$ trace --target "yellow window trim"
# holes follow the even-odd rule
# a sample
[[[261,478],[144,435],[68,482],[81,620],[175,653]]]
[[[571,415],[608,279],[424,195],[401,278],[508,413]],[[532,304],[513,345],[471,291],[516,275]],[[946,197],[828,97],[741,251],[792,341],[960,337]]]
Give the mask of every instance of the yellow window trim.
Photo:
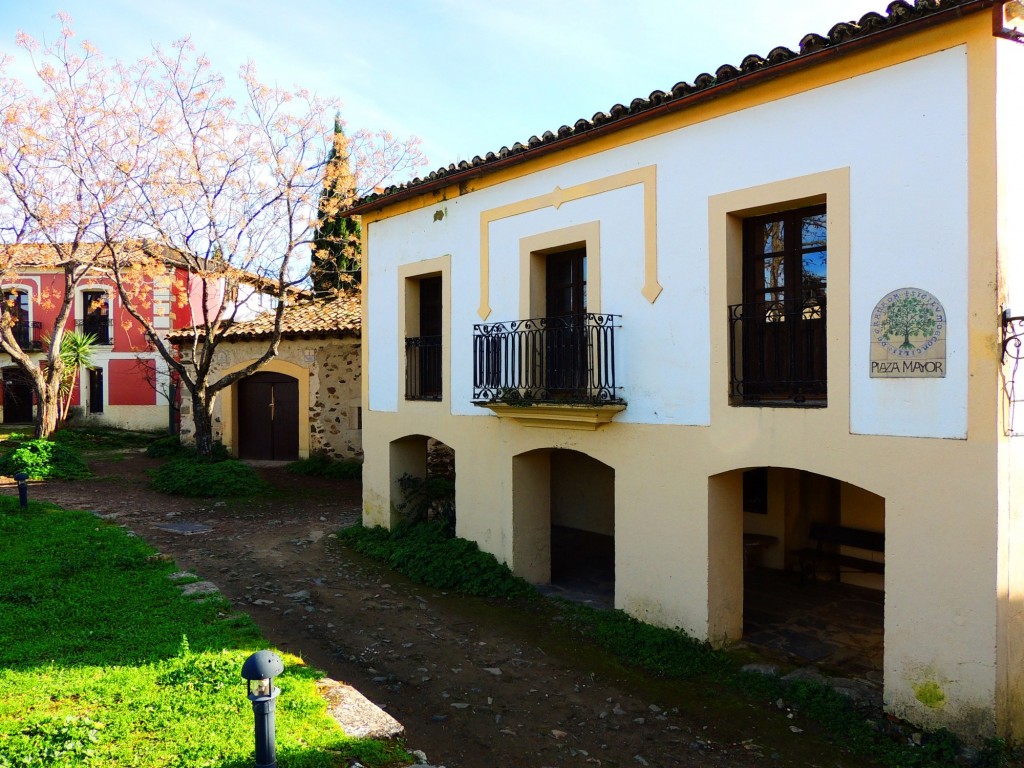
[[[451,309],[451,254],[446,254],[441,256],[416,262],[398,265],[398,336],[397,340],[399,360],[398,381],[398,409],[432,408],[444,403],[450,403],[451,339],[452,316]],[[406,365],[405,340],[413,323],[410,313],[409,298],[407,291],[408,281],[438,275],[442,277],[442,396],[440,401],[431,401],[405,400]]]
[[[549,193],[484,211],[480,215],[480,302],[478,314],[482,320],[486,320],[492,312],[489,301],[490,266],[489,241],[489,228],[491,223],[511,217],[552,207],[557,210],[564,203],[636,185],[642,185],[644,202],[644,286],[641,293],[652,304],[663,290],[657,278],[657,211],[656,166],[652,165],[605,177],[564,189],[557,186]]]

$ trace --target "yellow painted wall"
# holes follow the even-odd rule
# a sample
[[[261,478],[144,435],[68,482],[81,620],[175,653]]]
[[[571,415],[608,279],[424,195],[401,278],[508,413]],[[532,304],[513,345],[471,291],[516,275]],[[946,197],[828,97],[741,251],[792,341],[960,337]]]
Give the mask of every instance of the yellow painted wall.
[[[580,453],[557,451],[551,454],[551,523],[605,535],[613,535],[615,526],[614,489],[614,472],[608,468]]]

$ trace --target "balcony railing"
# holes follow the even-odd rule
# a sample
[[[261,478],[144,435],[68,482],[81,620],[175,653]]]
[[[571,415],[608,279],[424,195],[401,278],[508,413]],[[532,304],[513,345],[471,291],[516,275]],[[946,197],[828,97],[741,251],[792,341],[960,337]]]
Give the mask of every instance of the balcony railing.
[[[442,337],[438,336],[406,337],[406,381],[405,396],[407,400],[442,400]]]
[[[113,321],[106,318],[84,318],[86,319],[76,321],[76,328],[80,333],[91,334],[95,337],[95,344],[100,345],[113,345]]]
[[[577,316],[538,318],[490,324],[474,324],[474,403],[512,403],[545,402],[599,404],[622,404],[621,389],[616,380],[616,356],[615,333],[621,318],[616,315],[585,314]]]
[[[42,348],[42,323],[38,321],[31,322],[19,320],[11,329],[14,338],[20,349],[27,351],[34,350],[38,350]]]
[[[823,405],[827,394],[826,355],[826,306],[823,298],[802,302],[775,301],[732,305],[730,311],[730,395],[734,403],[758,403]]]

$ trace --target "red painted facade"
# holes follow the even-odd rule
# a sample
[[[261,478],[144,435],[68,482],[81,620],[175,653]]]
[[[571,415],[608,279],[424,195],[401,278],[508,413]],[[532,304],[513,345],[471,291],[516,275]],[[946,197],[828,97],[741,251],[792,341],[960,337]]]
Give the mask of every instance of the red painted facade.
[[[92,350],[95,370],[81,372],[70,404],[79,406],[86,417],[108,414],[115,406],[151,406],[166,410],[167,402],[157,395],[157,386],[166,387],[166,373],[159,379],[157,371],[167,369],[147,341],[141,324],[125,310],[112,279],[100,274],[83,281],[76,289],[72,312],[65,327],[91,333],[97,338]],[[43,350],[63,298],[64,280],[62,273],[27,270],[2,286],[9,302],[13,293],[24,310],[18,338],[25,350]],[[148,293],[139,306],[160,333],[192,325],[202,319],[202,289],[190,281],[187,271],[178,269],[166,288]],[[207,305],[219,304],[222,286],[215,286],[209,293],[213,294]],[[9,370],[10,360],[0,352],[0,367]],[[9,389],[2,386],[0,394]]]

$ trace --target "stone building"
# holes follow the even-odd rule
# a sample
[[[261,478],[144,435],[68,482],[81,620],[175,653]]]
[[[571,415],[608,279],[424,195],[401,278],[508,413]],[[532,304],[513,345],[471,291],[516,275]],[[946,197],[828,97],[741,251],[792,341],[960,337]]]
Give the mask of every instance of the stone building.
[[[293,460],[320,453],[336,458],[361,458],[361,393],[360,306],[358,293],[348,293],[337,298],[300,301],[284,310],[279,354],[257,372],[237,382],[219,395],[214,412],[214,438],[222,442],[234,456],[252,459]],[[270,311],[251,320],[234,324],[225,334],[217,350],[217,362],[211,378],[243,368],[263,354],[273,330],[274,314]],[[182,401],[181,437],[187,443],[193,432],[189,401]],[[182,341],[183,334],[171,338]]]

